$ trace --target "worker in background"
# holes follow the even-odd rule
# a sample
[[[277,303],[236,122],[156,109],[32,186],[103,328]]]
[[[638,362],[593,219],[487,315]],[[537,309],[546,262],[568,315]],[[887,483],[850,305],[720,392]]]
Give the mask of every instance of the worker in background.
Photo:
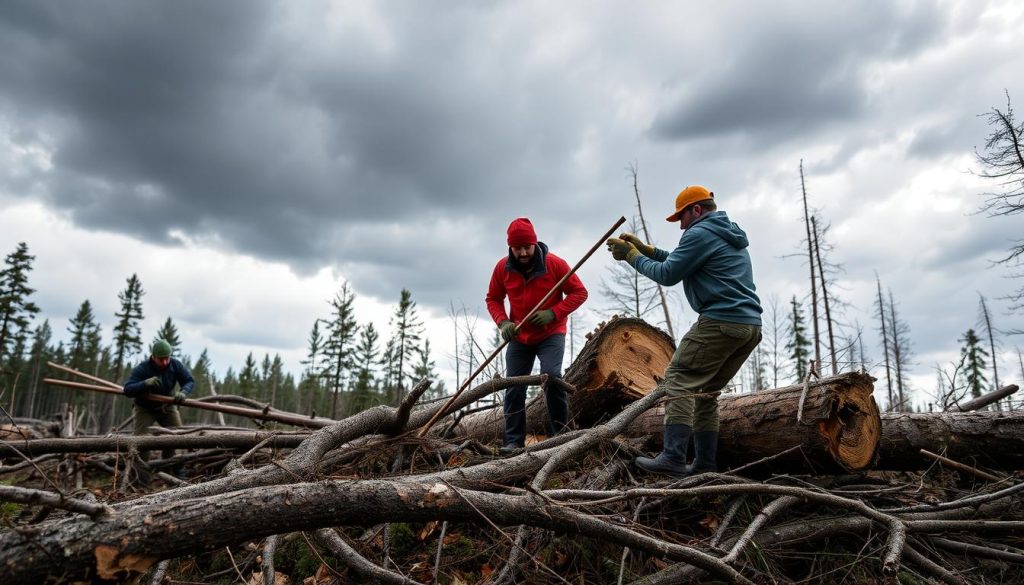
[[[158,339],[152,345],[150,357],[132,370],[122,392],[127,396],[135,398],[134,415],[134,435],[139,436],[151,434],[150,427],[155,424],[168,428],[182,427],[182,421],[177,405],[182,403],[192,393],[195,383],[191,373],[180,360],[171,357],[172,349],[170,343],[163,339]],[[174,398],[175,404],[169,404],[148,400],[146,395],[160,395]],[[174,449],[163,450],[164,459],[173,457]],[[143,483],[148,483],[148,476],[140,473]],[[148,460],[148,451],[140,454],[144,461]],[[176,475],[180,475],[180,467],[173,470]]]

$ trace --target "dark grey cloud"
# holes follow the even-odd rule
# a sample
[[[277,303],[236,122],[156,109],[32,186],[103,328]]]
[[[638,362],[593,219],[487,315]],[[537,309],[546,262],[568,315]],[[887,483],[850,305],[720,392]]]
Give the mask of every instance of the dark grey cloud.
[[[470,8],[460,16],[423,27],[429,9],[415,7],[382,20],[383,32],[321,28],[297,38],[279,22],[288,16],[280,5],[239,3],[153,5],[108,3],[54,7],[27,3],[9,5],[0,16],[7,57],[0,61],[0,75],[10,80],[0,96],[9,119],[44,128],[54,167],[35,179],[46,186],[40,193],[84,226],[115,230],[158,242],[172,242],[172,232],[309,268],[348,258],[325,244],[352,225],[367,224],[382,229],[398,223],[459,213],[471,216],[515,207],[564,182],[566,159],[578,139],[569,121],[579,108],[553,90],[553,72],[531,69],[513,54],[494,59],[469,47],[463,33],[468,20],[489,16]],[[372,257],[377,246],[355,246],[355,250]],[[388,38],[389,48],[377,47],[374,33]],[[319,44],[317,35],[338,37]],[[472,41],[491,44],[482,34]]]
[[[861,118],[870,106],[872,97],[867,77],[873,64],[910,56],[941,40],[945,23],[938,5],[927,3],[904,4],[874,2],[828,8],[782,3],[755,15],[735,14],[737,25],[712,40],[713,50],[703,55],[700,64],[693,64],[684,54],[680,60],[689,71],[677,89],[678,99],[658,114],[651,128],[653,135],[665,140],[697,140],[739,134],[747,137],[751,148],[771,148],[780,142],[788,142],[812,132],[820,132],[825,125]]]

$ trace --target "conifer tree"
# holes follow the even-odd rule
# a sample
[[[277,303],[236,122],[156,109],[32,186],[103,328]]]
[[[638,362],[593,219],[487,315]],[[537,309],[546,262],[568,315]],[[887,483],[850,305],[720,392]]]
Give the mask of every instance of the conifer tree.
[[[90,301],[85,299],[69,323],[68,331],[71,335],[68,350],[69,367],[88,373],[92,373],[98,361],[100,340],[100,327],[96,322]]]
[[[268,402],[273,405],[277,406],[279,399],[279,392],[281,392],[284,381],[283,362],[280,354],[276,354],[272,360],[264,360],[269,364],[266,370],[263,382],[269,388],[269,395]]]
[[[28,299],[35,290],[28,286],[28,274],[32,269],[32,262],[35,257],[29,254],[27,244],[20,242],[14,251],[5,257],[4,267],[0,272],[0,368],[13,355],[14,349],[24,342],[27,337],[31,320],[40,309]]]
[[[785,346],[794,367],[795,379],[798,383],[806,378],[808,360],[810,353],[810,341],[807,336],[804,316],[802,307],[794,295],[791,300],[791,310],[789,314],[789,339]]]
[[[330,303],[332,311],[330,319],[326,321],[327,329],[323,349],[323,367],[322,374],[332,394],[330,413],[331,418],[337,418],[339,410],[339,400],[347,381],[346,376],[351,372],[353,365],[353,351],[358,327],[353,306],[354,295],[346,281]]]
[[[374,394],[375,371],[378,363],[378,355],[380,351],[378,345],[379,336],[372,322],[360,328],[360,333],[356,350],[356,377],[349,406],[349,415],[354,414],[373,406],[376,400]]]
[[[173,322],[171,317],[167,317],[166,321],[158,330],[153,340],[155,342],[160,339],[166,340],[172,346],[172,355],[176,357],[181,357],[181,352],[180,347],[181,343],[177,328]]]
[[[432,383],[429,392],[429,398],[437,398],[443,396],[445,392],[445,387],[443,381],[437,380],[435,361],[431,359],[431,350],[430,339],[426,337],[422,346],[418,352],[418,360],[413,371],[413,377],[417,382],[425,378],[429,379]]]
[[[238,376],[239,393],[243,396],[253,398],[257,396],[257,388],[259,376],[257,368],[257,364],[251,351],[247,356],[242,369]]]
[[[33,342],[29,354],[29,362],[31,370],[29,385],[29,395],[23,412],[26,417],[33,418],[37,412],[37,391],[39,383],[43,376],[45,365],[52,357],[52,351],[49,346],[52,336],[52,329],[47,318],[41,325],[37,326],[33,334]]]
[[[126,360],[133,355],[142,351],[142,341],[140,323],[143,318],[142,303],[141,299],[144,294],[141,283],[135,273],[127,281],[125,289],[117,294],[121,306],[115,314],[117,321],[112,331],[114,348],[114,380],[121,381]]]
[[[979,397],[984,393],[984,389],[987,382],[985,372],[987,365],[985,360],[989,355],[982,345],[974,329],[967,330],[962,337],[958,340],[964,344],[961,349],[968,388],[972,397]]]
[[[320,330],[320,319],[315,319],[308,341],[308,347],[306,358],[301,362],[305,367],[299,387],[300,398],[299,411],[312,414],[318,402],[320,391],[320,364],[323,341]]]
[[[144,294],[141,283],[135,273],[127,281],[125,289],[117,294],[121,305],[115,315],[117,321],[112,331],[113,338],[112,359],[113,372],[111,377],[117,382],[121,382],[127,359],[131,356],[141,352],[142,344],[141,330],[139,323],[143,318],[141,298]],[[105,395],[101,401],[100,418],[100,430],[107,430],[112,422],[115,404],[113,395]]]
[[[423,332],[423,326],[418,315],[416,304],[412,299],[410,290],[402,289],[399,303],[392,318],[392,325],[394,329],[393,338],[394,342],[392,359],[395,363],[395,372],[397,384],[394,404],[399,404],[403,398],[406,387],[403,382],[406,377],[411,378],[415,376],[413,369],[416,355],[420,350],[419,345]]]

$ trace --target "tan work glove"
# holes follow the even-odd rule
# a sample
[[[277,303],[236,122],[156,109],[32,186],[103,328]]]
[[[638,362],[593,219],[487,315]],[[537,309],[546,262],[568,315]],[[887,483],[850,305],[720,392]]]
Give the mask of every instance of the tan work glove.
[[[640,253],[649,258],[653,258],[656,250],[655,247],[644,242],[634,234],[625,232],[619,235],[619,240],[620,239],[633,244]]]

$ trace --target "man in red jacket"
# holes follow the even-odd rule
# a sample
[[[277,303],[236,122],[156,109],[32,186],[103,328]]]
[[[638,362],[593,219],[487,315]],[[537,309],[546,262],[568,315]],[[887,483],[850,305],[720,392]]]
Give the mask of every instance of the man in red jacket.
[[[567,317],[587,299],[588,292],[575,273],[544,304],[526,323],[520,322],[571,269],[566,262],[549,251],[545,243],[539,242],[531,222],[526,218],[516,218],[507,230],[509,255],[500,259],[494,269],[486,298],[487,307],[504,340],[509,341],[506,352],[506,376],[530,375],[535,359],[539,358],[541,372],[552,378],[561,378]],[[505,438],[500,453],[510,454],[525,446],[526,426],[525,398],[527,386],[515,386],[507,389],[504,398]],[[551,424],[547,434],[554,435],[566,430],[568,423],[568,407],[565,389],[549,383],[543,390]],[[509,300],[510,311],[506,313],[505,297]]]

